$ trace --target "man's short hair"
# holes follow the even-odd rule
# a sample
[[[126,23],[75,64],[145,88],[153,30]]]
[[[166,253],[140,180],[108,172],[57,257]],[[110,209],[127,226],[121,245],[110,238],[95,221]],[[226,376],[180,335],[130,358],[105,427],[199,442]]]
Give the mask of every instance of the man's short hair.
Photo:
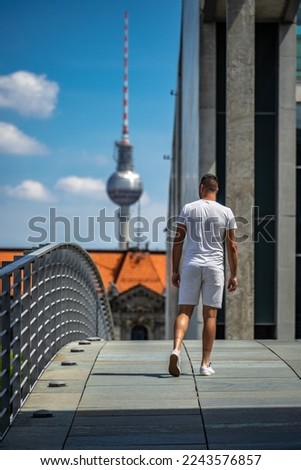
[[[203,185],[206,191],[211,192],[217,192],[219,188],[218,187],[218,179],[215,175],[211,174],[208,173],[203,176],[201,180],[200,185]]]

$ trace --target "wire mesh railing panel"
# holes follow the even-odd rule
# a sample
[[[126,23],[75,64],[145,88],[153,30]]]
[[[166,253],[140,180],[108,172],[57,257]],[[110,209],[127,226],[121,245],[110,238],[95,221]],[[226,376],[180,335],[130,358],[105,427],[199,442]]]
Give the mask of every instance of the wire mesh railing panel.
[[[114,339],[114,332],[112,315],[101,277],[96,266],[86,251],[77,245],[60,243],[46,246],[0,269],[0,342],[0,441],[4,437],[12,422],[39,376],[52,359],[64,345],[75,340],[95,336],[108,340]]]

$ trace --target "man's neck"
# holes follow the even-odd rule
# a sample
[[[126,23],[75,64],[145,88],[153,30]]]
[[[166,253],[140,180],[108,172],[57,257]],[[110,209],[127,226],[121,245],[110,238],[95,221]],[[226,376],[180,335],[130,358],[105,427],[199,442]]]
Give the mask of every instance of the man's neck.
[[[201,199],[205,200],[216,201],[216,193],[208,193],[201,198]]]

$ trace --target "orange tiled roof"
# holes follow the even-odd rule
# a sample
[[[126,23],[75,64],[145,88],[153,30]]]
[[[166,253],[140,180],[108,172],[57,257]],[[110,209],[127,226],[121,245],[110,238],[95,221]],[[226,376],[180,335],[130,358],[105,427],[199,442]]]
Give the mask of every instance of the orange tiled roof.
[[[89,255],[93,260],[97,267],[99,271],[103,281],[105,289],[108,290],[111,282],[114,282],[123,256],[125,256],[123,252],[114,251],[110,252],[102,251],[88,251]]]
[[[9,249],[0,249],[0,269],[2,265],[2,263],[7,261],[9,262],[14,261],[14,256],[23,256],[24,251],[21,249],[15,249],[17,250]]]
[[[122,265],[115,281],[118,291],[121,293],[139,284],[143,285],[155,292],[161,295],[164,293],[165,287],[165,254],[157,254],[144,251],[128,251],[125,255]]]
[[[120,293],[124,292],[134,286],[141,284],[162,295],[165,289],[166,281],[165,282],[166,268],[166,257],[165,253],[159,252],[137,251],[114,251],[110,252],[102,251],[88,251],[91,257],[97,266],[104,282],[105,289],[108,290],[111,283],[114,283]]]
[[[166,282],[165,278],[166,274],[166,254],[162,252],[134,251],[104,251],[88,250],[89,254],[95,263],[100,273],[106,290],[108,290],[111,283],[115,283],[120,293],[124,292],[129,289],[139,284],[143,285],[161,295],[164,293]],[[0,268],[3,261],[13,261],[15,256],[23,255],[24,250],[0,249]]]

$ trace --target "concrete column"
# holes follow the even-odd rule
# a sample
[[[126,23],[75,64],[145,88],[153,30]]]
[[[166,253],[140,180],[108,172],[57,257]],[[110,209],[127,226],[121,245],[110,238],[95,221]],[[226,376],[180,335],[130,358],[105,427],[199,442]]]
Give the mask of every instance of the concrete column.
[[[200,30],[200,119],[200,171],[200,178],[204,173],[216,173],[216,163],[215,159],[216,153],[216,23],[202,23]]]
[[[242,230],[238,230],[237,234],[246,236],[247,240],[239,244],[239,261],[238,278],[239,286],[237,292],[230,294],[226,293],[226,339],[252,339],[254,335],[254,249],[252,239],[252,206],[254,206],[254,124],[255,88],[255,0],[227,0],[226,12],[227,30],[226,75],[226,204],[231,207],[236,217],[243,216],[249,220],[249,224],[244,225]]]
[[[282,24],[279,28],[279,105],[278,114],[279,118],[278,151],[278,185],[277,222],[277,256],[276,263],[277,281],[276,289],[277,327],[277,339],[284,340],[295,340],[295,287],[296,227],[296,108],[295,93],[296,85],[295,81],[296,59],[296,37],[295,24]]]

